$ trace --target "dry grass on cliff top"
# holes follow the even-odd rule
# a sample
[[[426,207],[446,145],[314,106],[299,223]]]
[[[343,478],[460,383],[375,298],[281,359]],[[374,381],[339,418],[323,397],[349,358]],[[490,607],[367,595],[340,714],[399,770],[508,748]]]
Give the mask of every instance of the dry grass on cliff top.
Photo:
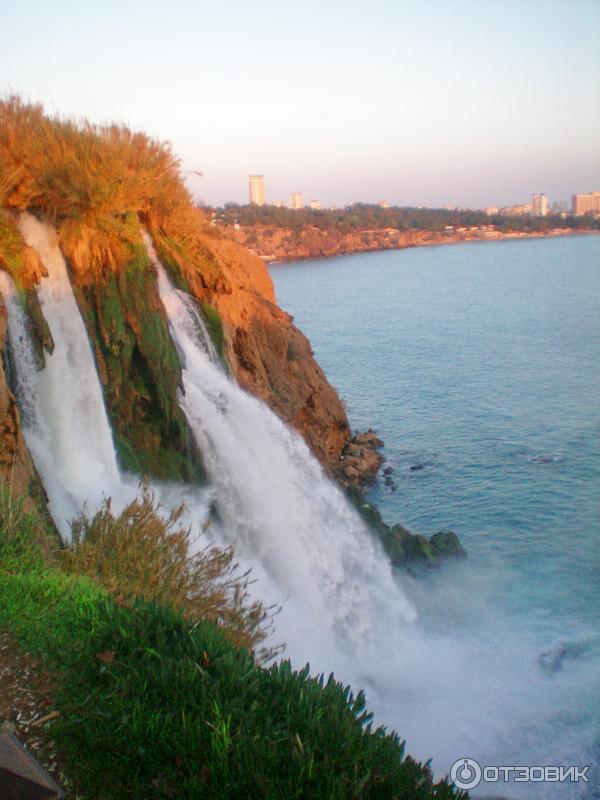
[[[139,230],[127,222],[134,216],[153,231],[161,233],[192,254],[202,233],[207,234],[207,219],[194,205],[181,177],[180,162],[169,145],[117,123],[99,127],[86,120],[76,121],[45,115],[42,105],[26,103],[16,95],[0,100],[0,206],[18,211],[27,210],[37,211],[56,225],[63,250],[81,271],[91,268],[117,268],[125,263],[130,252],[123,242],[139,243]]]

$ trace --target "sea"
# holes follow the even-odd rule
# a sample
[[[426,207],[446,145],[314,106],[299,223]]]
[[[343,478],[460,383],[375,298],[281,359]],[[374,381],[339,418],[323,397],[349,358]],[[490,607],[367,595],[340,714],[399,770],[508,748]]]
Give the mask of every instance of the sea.
[[[468,553],[468,560],[419,577],[399,577],[429,638],[428,646],[397,646],[390,688],[373,687],[373,697],[394,697],[393,703],[377,707],[377,716],[407,739],[407,751],[432,762],[444,775],[459,758],[475,760],[484,774],[471,796],[590,798],[600,795],[600,236],[583,236],[430,246],[270,265],[278,302],[308,337],[318,361],[344,401],[353,430],[375,429],[383,440],[386,471],[367,494],[389,524],[399,522],[427,536],[441,530],[454,530]],[[516,783],[498,780],[515,766],[529,768]],[[554,766],[570,777],[556,781]]]

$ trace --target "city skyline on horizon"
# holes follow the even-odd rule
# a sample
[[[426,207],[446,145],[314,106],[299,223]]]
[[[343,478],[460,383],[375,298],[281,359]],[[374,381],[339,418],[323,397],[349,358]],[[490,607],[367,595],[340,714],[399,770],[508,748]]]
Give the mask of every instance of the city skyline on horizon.
[[[385,208],[399,205],[380,198],[376,202],[360,199],[354,200],[341,205],[323,205],[319,199],[311,199],[305,202],[303,192],[296,190],[288,192],[289,202],[287,203],[279,197],[270,197],[267,191],[267,180],[264,174],[248,174],[248,190],[247,203],[231,200],[218,204],[204,203],[210,207],[224,207],[229,204],[236,205],[254,204],[295,209],[307,207],[314,209],[330,210],[347,208],[355,204],[365,203],[371,205],[377,205]],[[429,208],[441,208],[449,210],[467,210],[493,212],[505,212],[509,209],[522,209],[517,213],[526,213],[527,207],[536,215],[545,216],[552,213],[568,213],[576,208],[576,198],[600,195],[600,190],[589,190],[589,192],[572,192],[567,199],[550,198],[546,192],[534,192],[530,195],[532,202],[528,203],[512,203],[505,206],[497,206],[489,205],[478,207],[451,205],[438,206],[406,204],[406,207]],[[543,214],[536,213],[536,203],[539,199],[545,209]]]
[[[98,123],[118,121],[172,143],[193,196],[211,205],[244,201],[247,190],[240,176],[258,172],[269,176],[270,198],[279,198],[301,188],[306,198],[319,198],[325,206],[343,206],[359,200],[376,203],[382,196],[392,205],[483,208],[490,205],[507,206],[542,190],[550,197],[568,202],[573,193],[593,191],[600,183],[600,103],[596,86],[600,72],[600,3],[582,0],[568,6],[559,0],[489,2],[425,0],[417,7],[404,1],[374,0],[367,11],[359,0],[330,0],[329,4],[259,0],[251,6],[235,0],[226,7],[204,7],[189,0],[175,0],[167,7],[158,0],[109,0],[100,7],[65,0],[56,6],[37,0],[23,0],[3,11],[5,45],[0,53],[1,92],[15,91],[57,113]]]

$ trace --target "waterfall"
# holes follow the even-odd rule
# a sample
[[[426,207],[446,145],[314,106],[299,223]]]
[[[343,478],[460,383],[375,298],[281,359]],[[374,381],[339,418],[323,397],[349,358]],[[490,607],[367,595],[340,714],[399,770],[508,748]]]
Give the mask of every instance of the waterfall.
[[[11,278],[6,272],[0,270],[0,289],[8,310],[8,339],[15,366],[16,389],[26,443],[39,472],[49,499],[49,510],[63,538],[70,539],[70,522],[83,510],[89,515],[96,511],[105,498],[111,498],[113,509],[118,512],[138,495],[139,476],[123,474],[119,469],[110,425],[92,350],[85,326],[75,299],[64,258],[52,227],[23,212],[19,224],[24,240],[38,252],[48,273],[35,289],[55,344],[54,354],[45,353],[45,368],[39,372],[22,301]],[[186,521],[201,529],[208,517],[213,494],[210,489],[159,484],[155,482],[149,488],[167,511],[185,503],[188,509]]]
[[[334,671],[342,679],[371,687],[371,697],[376,694],[377,676],[416,615],[380,546],[341,491],[326,476],[300,436],[286,427],[266,405],[241,390],[223,371],[194,298],[173,288],[147,237],[148,252],[156,268],[159,292],[169,319],[171,333],[182,361],[184,390],[178,400],[203,455],[211,486],[150,485],[167,511],[184,501],[188,510],[186,522],[202,527],[211,507],[217,507],[219,520],[211,525],[212,537],[220,544],[233,543],[243,569],[253,568],[253,595],[267,603],[283,602],[271,643],[286,642],[286,653],[298,667],[310,660],[312,671]],[[82,510],[92,513],[107,496],[117,510],[136,496],[138,479],[119,472],[111,430],[90,344],[53,228],[24,213],[20,224],[25,240],[39,252],[49,275],[35,288],[56,347],[42,371],[38,371],[21,300],[8,274],[0,274],[0,287],[9,311],[9,344],[15,360],[17,390],[26,441],[48,493],[50,511],[64,538],[70,537],[69,521]]]
[[[270,601],[286,600],[283,615],[290,618],[286,630],[318,631],[323,642],[334,640],[349,650],[379,639],[388,630],[414,618],[414,611],[402,592],[381,549],[341,492],[326,476],[300,436],[288,429],[264,404],[242,391],[223,371],[194,299],[173,288],[147,237],[148,252],[157,270],[159,293],[167,311],[171,332],[182,361],[184,390],[179,402],[205,460],[211,486],[209,493],[188,487],[153,487],[167,508],[185,500],[191,522],[207,518],[209,501],[217,504],[220,520],[214,535],[235,545],[245,566],[253,566],[260,579],[257,595],[264,589]],[[40,255],[49,275],[35,288],[55,343],[54,354],[46,354],[46,367],[38,372],[27,328],[25,313],[11,279],[4,273],[0,283],[9,311],[9,337],[17,368],[17,385],[26,441],[49,495],[51,512],[63,536],[68,537],[70,520],[84,508],[93,513],[105,496],[113,499],[116,509],[134,496],[138,481],[120,473],[91,345],[72,290],[66,266],[53,228],[24,213],[19,224],[24,238]]]
[[[50,510],[63,537],[69,534],[68,522],[84,507],[95,509],[105,496],[113,496],[121,483],[110,428],[104,404],[101,387],[86,330],[74,297],[65,262],[54,230],[26,212],[20,216],[20,230],[26,242],[38,252],[49,274],[35,289],[55,344],[53,355],[46,353],[46,366],[41,372],[36,371],[31,359],[18,360],[19,389],[32,399],[33,411],[24,420],[25,439],[48,493]],[[9,300],[9,331],[11,342],[18,338],[21,342],[21,351],[27,347],[23,333],[23,312],[13,295]]]
[[[93,513],[105,497],[114,497],[117,507],[135,495],[135,481],[126,486],[119,473],[110,426],[88,336],[73,293],[64,259],[53,228],[24,212],[19,224],[24,240],[40,254],[48,274],[35,289],[55,344],[54,354],[45,353],[45,368],[38,372],[22,303],[8,274],[2,273],[0,285],[9,312],[8,327],[9,341],[16,365],[16,391],[22,413],[24,437],[44,484],[49,500],[49,509],[62,536],[68,539],[70,535],[70,521],[84,509]]]
[[[28,329],[26,313],[23,306],[22,301],[11,277],[6,271],[0,269],[0,293],[4,300],[8,315],[7,328],[9,350],[14,364],[14,379],[16,384],[15,388],[21,415],[22,424],[27,428],[32,425],[36,425],[37,413],[37,360]]]
[[[157,271],[159,293],[168,315],[172,336],[182,356],[184,392],[179,402],[199,447],[215,492],[224,531],[247,562],[258,563],[273,583],[295,604],[300,601],[302,619],[294,619],[305,628],[308,621],[349,651],[380,640],[386,632],[414,619],[415,613],[401,590],[384,553],[339,488],[328,479],[300,436],[286,427],[265,404],[241,390],[222,370],[206,342],[210,341],[195,303],[189,296],[173,287],[147,236],[146,245]]]

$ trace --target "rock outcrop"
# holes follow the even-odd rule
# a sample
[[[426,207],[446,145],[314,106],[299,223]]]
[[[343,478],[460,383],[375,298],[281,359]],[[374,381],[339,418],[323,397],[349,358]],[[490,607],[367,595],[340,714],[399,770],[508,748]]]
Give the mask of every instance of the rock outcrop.
[[[467,555],[455,532],[445,530],[435,533],[428,539],[423,535],[412,532],[400,523],[390,526],[385,523],[376,507],[362,500],[359,494],[351,494],[358,511],[373,532],[380,540],[393,566],[413,573],[426,569],[438,568],[444,561],[465,559]]]
[[[355,433],[348,441],[344,447],[339,461],[333,467],[332,473],[344,487],[351,489],[360,489],[367,486],[376,480],[379,470],[384,461],[384,457],[378,450],[385,445],[372,429],[367,431],[362,433]]]

